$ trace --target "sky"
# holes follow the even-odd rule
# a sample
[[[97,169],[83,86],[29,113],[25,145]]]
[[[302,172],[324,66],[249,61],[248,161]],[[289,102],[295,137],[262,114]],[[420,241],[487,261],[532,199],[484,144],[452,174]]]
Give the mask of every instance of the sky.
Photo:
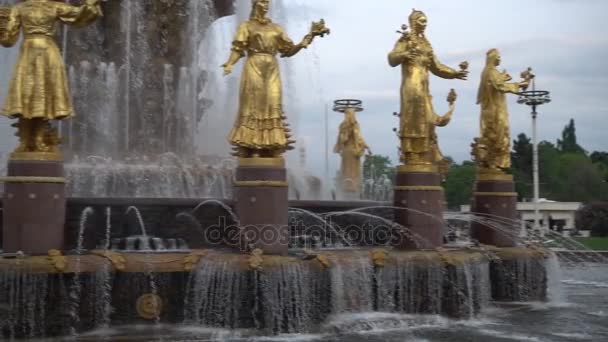
[[[388,156],[396,163],[398,140],[392,130],[399,121],[391,114],[399,109],[400,68],[391,68],[387,62],[387,55],[399,37],[396,31],[407,21],[412,8],[424,11],[429,19],[427,35],[440,61],[455,68],[464,60],[471,62],[469,81],[445,80],[431,75],[431,92],[438,115],[447,112],[446,96],[452,87],[459,95],[453,119],[449,126],[437,129],[442,152],[460,162],[470,159],[470,143],[478,133],[479,107],[474,103],[487,49],[496,48],[502,52],[502,66],[515,78],[530,65],[537,75],[537,87],[551,91],[552,102],[539,109],[539,139],[555,142],[570,119],[575,118],[579,143],[589,151],[608,150],[608,23],[605,16],[608,11],[608,0],[461,0],[457,1],[435,0],[274,0],[272,18],[283,26],[294,41],[298,41],[307,33],[311,21],[324,18],[333,33],[325,38],[318,38],[310,48],[281,63],[286,111],[300,145],[306,147],[306,168],[321,177],[325,172],[325,108],[329,106],[329,151],[333,146],[342,114],[330,111],[334,99],[355,98],[363,101],[365,111],[358,115],[364,136],[374,153]],[[231,39],[239,19],[246,18],[250,0],[237,0],[240,16],[218,20],[210,32],[221,32],[211,54],[217,57],[210,62],[215,71],[229,53]],[[530,109],[516,103],[516,96],[509,96],[512,136],[522,132],[531,135]],[[0,118],[0,151],[9,151],[15,146],[9,119]],[[234,102],[240,68],[236,68],[231,77],[233,81],[222,96]],[[331,153],[329,160],[329,174],[334,176],[339,164],[339,156]],[[0,90],[4,96],[8,75],[0,76]],[[225,137],[231,123],[226,122],[217,134]],[[7,63],[11,58],[5,53],[0,56],[0,63]],[[289,159],[297,162],[300,153],[290,152]],[[220,85],[226,82],[222,76]]]
[[[502,52],[502,66],[517,80],[520,72],[531,66],[537,75],[536,87],[551,91],[553,101],[539,109],[539,139],[555,142],[570,118],[575,118],[579,144],[589,151],[600,150],[608,151],[608,24],[605,15],[608,11],[608,1],[602,0],[489,0],[485,1],[473,0],[447,1],[443,0],[388,0],[372,1],[350,0],[283,0],[287,17],[274,20],[285,25],[289,35],[297,42],[306,33],[310,20],[323,18],[332,31],[331,36],[316,40],[311,48],[295,57],[283,78],[290,78],[297,94],[297,113],[288,113],[297,124],[300,141],[306,144],[308,168],[320,173],[325,167],[324,119],[325,105],[338,98],[356,98],[363,101],[365,109],[358,117],[364,136],[374,153],[390,156],[396,163],[398,141],[392,130],[398,120],[391,114],[399,109],[400,68],[390,68],[386,57],[399,37],[396,32],[407,20],[412,8],[424,11],[429,19],[427,35],[440,61],[454,68],[464,59],[470,62],[469,81],[445,80],[431,75],[431,92],[438,115],[447,112],[446,96],[452,87],[459,95],[453,119],[449,126],[436,129],[443,153],[459,161],[470,160],[470,144],[479,131],[479,107],[474,103],[487,49],[496,48]],[[517,96],[511,94],[509,101],[512,137],[522,132],[531,135],[530,108],[516,103]],[[342,115],[329,111],[330,148],[333,146]],[[333,175],[339,164],[339,156],[331,154],[329,172]]]

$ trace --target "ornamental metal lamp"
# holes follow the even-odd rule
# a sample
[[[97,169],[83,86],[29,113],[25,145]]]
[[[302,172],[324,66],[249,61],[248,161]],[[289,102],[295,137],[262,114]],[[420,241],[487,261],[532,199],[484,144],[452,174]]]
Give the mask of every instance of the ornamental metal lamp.
[[[535,76],[532,72],[532,68],[528,68],[528,70],[523,72],[521,77],[531,82],[531,90],[526,90],[519,93],[518,103],[531,107],[532,123],[533,158],[533,175],[534,197],[534,229],[539,230],[539,215],[540,217],[539,208],[539,159],[537,133],[537,115],[538,117],[537,107],[551,102],[550,92],[545,90],[537,90],[535,86]]]

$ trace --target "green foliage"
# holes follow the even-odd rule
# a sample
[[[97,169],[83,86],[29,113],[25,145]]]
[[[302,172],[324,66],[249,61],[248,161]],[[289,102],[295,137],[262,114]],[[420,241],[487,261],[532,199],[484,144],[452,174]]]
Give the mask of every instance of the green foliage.
[[[564,129],[562,133],[562,139],[558,139],[557,145],[559,150],[563,153],[585,153],[584,149],[578,145],[577,141],[575,124],[574,119],[571,119],[568,125]]]
[[[608,152],[594,152],[591,156],[587,155],[584,149],[578,145],[574,120],[570,120],[569,124],[565,127],[562,133],[562,139],[558,140],[557,145],[544,141],[539,143],[539,168],[540,196],[546,198],[559,201],[575,201],[588,203],[593,201],[608,200]],[[516,180],[516,190],[521,199],[533,197],[532,169],[532,145],[530,139],[524,134],[520,134],[513,143],[512,162],[512,171]]]
[[[363,166],[363,179],[378,179],[381,175],[385,174],[390,178],[388,179],[394,180],[395,174],[395,168],[392,163],[389,157],[380,155],[367,155],[365,159]]]
[[[470,204],[472,196],[472,192],[475,179],[476,167],[474,163],[466,160],[462,165],[452,164],[450,171],[444,184],[445,193],[446,199],[450,208],[458,209],[460,205]]]
[[[608,237],[608,202],[599,202],[595,203],[589,204],[577,211],[576,222],[577,230],[591,230],[591,236],[596,237]]]
[[[530,139],[524,134],[522,133],[518,135],[517,139],[513,141],[513,152],[511,153],[512,161],[512,168],[511,170],[516,182],[516,190],[520,199],[527,198],[531,198],[533,195],[532,168],[533,152],[533,147]]]
[[[590,156],[591,160],[601,173],[603,176],[604,181],[608,182],[608,152],[602,152],[594,151]]]

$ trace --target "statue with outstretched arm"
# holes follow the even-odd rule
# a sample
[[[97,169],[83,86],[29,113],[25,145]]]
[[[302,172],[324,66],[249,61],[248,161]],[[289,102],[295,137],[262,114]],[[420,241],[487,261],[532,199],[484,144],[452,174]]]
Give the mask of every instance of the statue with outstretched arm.
[[[316,36],[322,36],[329,33],[323,21],[313,23],[310,31],[300,43],[296,44],[289,38],[281,26],[273,22],[267,16],[270,4],[270,0],[252,0],[252,9],[249,20],[240,24],[232,44],[231,53],[226,63],[222,65],[225,75],[230,74],[234,65],[243,57],[247,57],[241,79],[237,119],[228,139],[235,149],[235,155],[242,158],[249,158],[256,157],[271,158],[280,157],[287,150],[292,149],[292,145],[295,141],[291,140],[285,114],[283,110],[282,89],[279,66],[276,56],[287,57],[293,56],[310,45]]]
[[[522,82],[511,82],[511,76],[504,71],[502,72],[497,69],[501,62],[501,57],[498,49],[492,49],[487,52],[486,65],[482,73],[477,102],[481,106],[480,125],[480,135],[472,145],[473,149],[472,154],[481,172],[490,173],[504,173],[511,165],[511,145],[509,119],[506,96],[507,93],[517,94],[522,89],[526,89],[532,76],[530,69],[522,74]]]
[[[50,0],[27,0],[10,7],[0,7],[0,43],[5,47],[11,47],[17,43],[22,33],[23,39],[18,59],[11,78],[8,94],[2,110],[2,114],[19,120],[15,125],[18,129],[19,144],[14,153],[43,153],[57,154],[59,141],[57,131],[49,125],[51,120],[60,120],[69,118],[74,115],[64,63],[60,52],[55,41],[57,22],[78,27],[86,26],[102,15],[98,0],[86,0],[78,6]]]
[[[429,90],[429,73],[445,79],[466,79],[468,74],[466,61],[461,64],[461,70],[455,70],[439,62],[430,43],[425,36],[425,32],[427,25],[427,16],[421,11],[413,10],[409,18],[410,31],[403,32],[402,36],[397,42],[388,57],[389,64],[393,67],[401,66],[402,75],[400,121],[399,135],[401,142],[401,161],[414,167],[416,165],[427,166],[435,163],[432,144],[433,136],[436,118],[432,103],[432,97]]]

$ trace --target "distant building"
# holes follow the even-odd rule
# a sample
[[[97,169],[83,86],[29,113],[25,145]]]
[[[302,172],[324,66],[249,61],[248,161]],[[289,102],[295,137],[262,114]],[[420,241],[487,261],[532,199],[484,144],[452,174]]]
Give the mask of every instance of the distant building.
[[[540,199],[538,204],[539,210],[539,224],[543,230],[552,230],[560,232],[567,236],[571,235],[575,230],[575,224],[576,212],[582,207],[582,203],[576,202],[557,202],[544,199]],[[517,207],[518,215],[521,220],[530,226],[534,225],[535,213],[535,206],[533,202],[518,202]],[[461,212],[470,212],[470,205],[461,205]],[[587,231],[579,232],[584,236],[590,233]]]

